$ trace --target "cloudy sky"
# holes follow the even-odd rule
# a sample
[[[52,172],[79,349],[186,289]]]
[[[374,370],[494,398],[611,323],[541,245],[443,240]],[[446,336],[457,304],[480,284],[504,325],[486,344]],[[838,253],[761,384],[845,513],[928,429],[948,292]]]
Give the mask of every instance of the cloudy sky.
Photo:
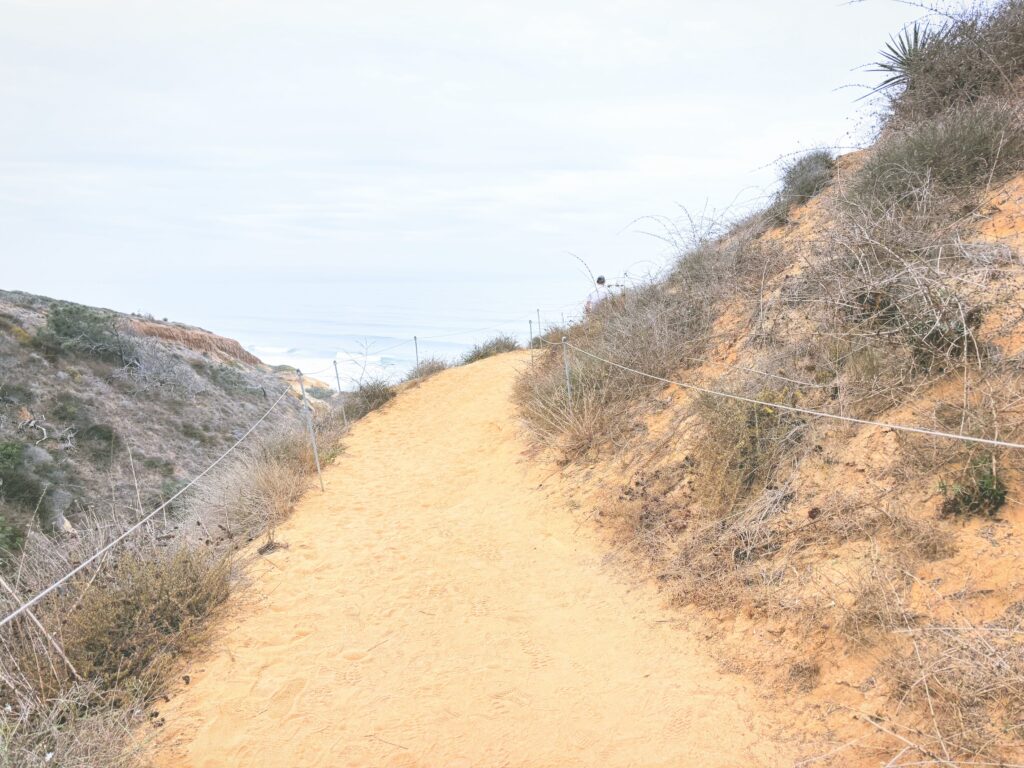
[[[311,290],[343,296],[353,312],[392,311],[411,303],[422,316],[459,303],[461,321],[495,306],[571,303],[589,289],[570,251],[605,273],[640,272],[665,258],[664,246],[644,233],[655,225],[641,218],[752,202],[772,188],[779,156],[817,145],[853,145],[870,135],[860,89],[844,88],[876,77],[854,68],[872,60],[888,35],[920,12],[896,1],[764,0],[566,0],[467,1],[226,0],[0,0],[0,286],[238,329],[239,319],[262,312],[298,318]]]

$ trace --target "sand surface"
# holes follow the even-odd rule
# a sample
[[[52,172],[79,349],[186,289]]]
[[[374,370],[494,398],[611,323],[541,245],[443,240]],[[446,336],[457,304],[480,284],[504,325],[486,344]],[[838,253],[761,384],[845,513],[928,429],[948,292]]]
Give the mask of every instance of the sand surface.
[[[361,766],[790,766],[794,750],[764,712],[771,707],[745,678],[724,673],[652,589],[629,584],[602,564],[603,549],[577,522],[558,493],[554,468],[527,458],[509,397],[520,355],[507,355],[446,372],[404,393],[386,409],[357,424],[347,441],[348,449],[326,472],[327,492],[310,491],[276,537],[288,547],[260,560],[250,569],[251,585],[238,591],[206,655],[188,663],[190,680],[162,708],[155,763],[166,768]]]

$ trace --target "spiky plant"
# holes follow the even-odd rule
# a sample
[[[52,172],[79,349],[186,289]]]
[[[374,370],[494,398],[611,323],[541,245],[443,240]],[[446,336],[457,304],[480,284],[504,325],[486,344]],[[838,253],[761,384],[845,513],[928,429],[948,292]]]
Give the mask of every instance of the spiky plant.
[[[896,36],[892,36],[884,49],[879,52],[882,59],[874,64],[868,71],[888,74],[887,78],[872,90],[872,94],[887,91],[894,88],[905,88],[910,85],[916,65],[925,49],[940,33],[919,23],[915,22],[908,27],[904,27]]]

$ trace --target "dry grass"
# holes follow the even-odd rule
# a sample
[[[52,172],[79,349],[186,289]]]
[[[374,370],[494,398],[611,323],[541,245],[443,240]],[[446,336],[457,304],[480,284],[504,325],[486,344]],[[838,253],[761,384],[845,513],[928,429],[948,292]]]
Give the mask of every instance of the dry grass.
[[[423,359],[409,371],[405,378],[405,381],[420,381],[428,378],[450,367],[447,361],[437,357],[428,357]]]
[[[1008,756],[1007,748],[1024,746],[1024,650],[1021,602],[1011,606],[999,620],[985,624],[977,624],[961,618],[956,621],[907,627],[903,631],[903,647],[888,659],[887,668],[895,683],[897,696],[902,703],[914,705],[922,714],[914,739],[920,755],[954,761],[997,759]]]
[[[0,658],[0,765],[22,765],[131,766],[142,764],[136,739],[147,708],[160,694],[177,659],[203,641],[210,617],[229,594],[235,560],[247,543],[264,534],[272,540],[274,526],[287,515],[308,485],[314,461],[303,423],[279,427],[253,439],[187,493],[164,516],[157,516],[95,565],[86,569],[32,610],[49,635],[24,616],[1,630],[5,653]],[[112,519],[95,517],[80,522],[75,533],[52,536],[32,530],[6,575],[18,596],[33,595],[125,530],[140,512],[121,508]],[[325,461],[338,452],[343,429],[340,408],[315,411],[315,428]],[[7,592],[0,594],[0,614],[11,610],[18,602]],[[364,393],[360,412],[381,399]]]
[[[461,364],[469,364],[496,355],[521,349],[519,343],[512,335],[502,333],[484,342],[477,344],[464,354],[461,359]]]

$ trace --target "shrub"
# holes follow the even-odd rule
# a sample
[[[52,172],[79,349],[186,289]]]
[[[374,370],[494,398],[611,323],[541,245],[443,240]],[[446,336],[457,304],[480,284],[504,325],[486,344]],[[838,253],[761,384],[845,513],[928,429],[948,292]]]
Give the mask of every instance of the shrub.
[[[423,359],[409,371],[405,378],[405,381],[414,381],[428,378],[448,368],[448,364],[444,359],[433,357],[428,357]]]
[[[230,564],[226,558],[210,550],[183,548],[157,556],[129,551],[115,558],[87,590],[84,584],[70,590],[78,595],[77,609],[66,614],[61,626],[66,652],[80,674],[105,690],[117,690],[136,685],[148,690],[163,680],[174,657],[189,648],[195,647],[204,618],[228,596]]]
[[[3,506],[0,504],[0,562],[9,557],[19,549],[24,538],[24,531],[18,526],[10,520],[8,516],[4,513]]]
[[[77,434],[77,438],[94,462],[112,462],[112,457],[122,450],[124,446],[123,440],[119,434],[110,424],[92,424]]]
[[[845,197],[849,204],[876,215],[894,208],[921,208],[927,206],[935,195],[961,195],[969,193],[991,181],[999,182],[1021,169],[1024,156],[1024,124],[1016,110],[1009,106],[987,102],[970,107],[957,108],[883,138],[876,146],[849,184]]]
[[[695,402],[694,410],[700,417],[705,431],[697,452],[698,469],[701,479],[699,489],[706,509],[716,515],[727,514],[746,497],[757,494],[776,484],[779,472],[785,460],[800,441],[806,428],[806,419],[799,414],[769,406],[733,400],[710,395],[700,395]],[[792,405],[801,400],[799,392],[787,390],[756,389],[758,383],[751,381],[744,387],[755,399]]]
[[[944,14],[945,22],[939,27],[928,27],[916,24],[899,35],[883,54],[883,60],[875,68],[891,75],[881,88],[887,94],[893,115],[900,121],[911,121],[934,116],[950,108],[971,105],[990,97],[1009,94],[1024,71],[1024,2],[1020,0],[1003,0],[992,6],[974,5],[958,13]]]
[[[36,336],[37,343],[45,350],[52,354],[69,351],[92,355],[98,358],[115,361],[126,364],[130,358],[132,346],[129,340],[119,329],[117,317],[114,313],[98,310],[80,305],[67,303],[57,303],[52,306],[47,314],[46,325]]]
[[[784,224],[788,219],[789,214],[793,207],[806,203],[822,191],[831,181],[835,173],[835,159],[829,150],[819,149],[807,153],[784,166],[780,190],[766,213],[769,220],[776,224]]]
[[[396,396],[395,389],[385,378],[375,378],[360,382],[355,391],[346,394],[345,401],[345,411],[349,420],[356,420],[375,410],[380,408]]]
[[[983,455],[967,467],[961,480],[951,485],[941,484],[940,489],[945,497],[940,510],[941,516],[994,516],[1006,502],[1008,490],[1003,480],[997,473],[996,460],[992,455]]]
[[[462,364],[467,364],[496,355],[516,350],[520,348],[518,341],[513,336],[506,334],[500,334],[491,339],[476,345],[464,354],[461,360]]]
[[[41,503],[44,491],[42,484],[32,473],[25,460],[25,445],[15,442],[0,443],[0,498],[15,505],[31,510]]]
[[[312,397],[322,400],[328,400],[334,397],[335,393],[334,390],[329,387],[323,387],[314,385],[306,387],[307,394]]]

